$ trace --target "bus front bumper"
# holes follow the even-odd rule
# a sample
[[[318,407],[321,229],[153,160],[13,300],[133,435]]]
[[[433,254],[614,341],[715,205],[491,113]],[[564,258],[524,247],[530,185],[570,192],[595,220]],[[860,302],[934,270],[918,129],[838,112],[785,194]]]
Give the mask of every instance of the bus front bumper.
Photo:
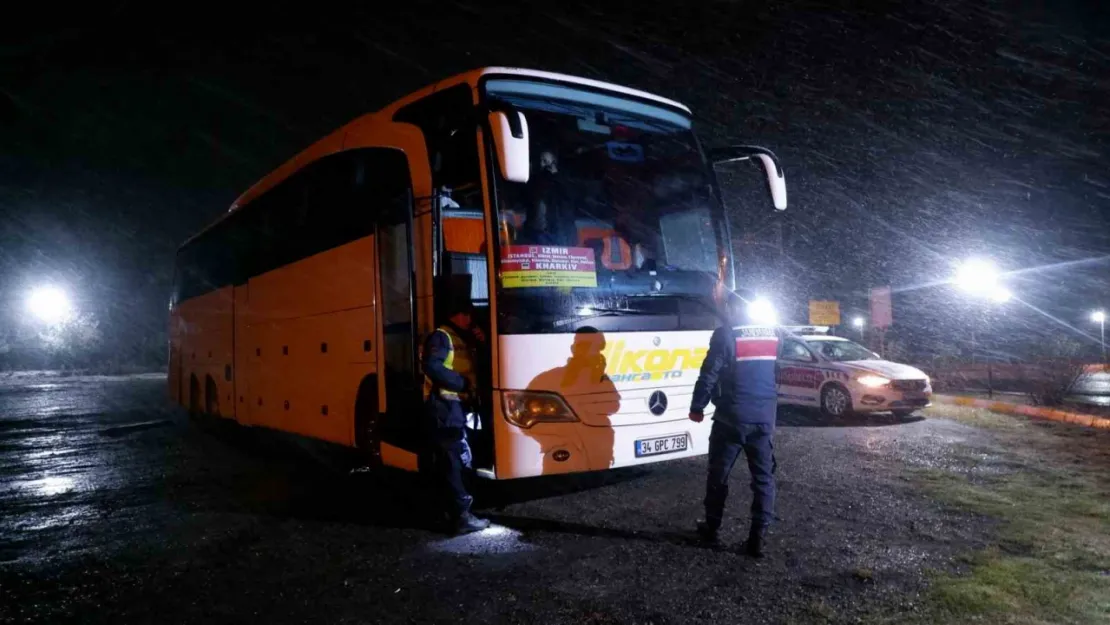
[[[602,470],[647,464],[707,454],[712,419],[709,415],[699,424],[686,419],[675,419],[644,425],[612,426],[591,426],[580,423],[540,423],[526,429],[511,424],[499,414],[495,420],[496,479],[509,479]],[[686,441],[683,449],[682,438]]]

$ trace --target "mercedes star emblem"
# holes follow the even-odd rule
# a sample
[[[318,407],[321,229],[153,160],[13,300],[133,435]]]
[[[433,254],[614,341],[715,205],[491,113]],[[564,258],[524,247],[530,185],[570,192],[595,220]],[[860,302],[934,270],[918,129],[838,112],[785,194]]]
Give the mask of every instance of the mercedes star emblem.
[[[664,392],[660,391],[656,391],[649,397],[648,406],[651,413],[656,416],[660,416],[667,410],[668,400]]]

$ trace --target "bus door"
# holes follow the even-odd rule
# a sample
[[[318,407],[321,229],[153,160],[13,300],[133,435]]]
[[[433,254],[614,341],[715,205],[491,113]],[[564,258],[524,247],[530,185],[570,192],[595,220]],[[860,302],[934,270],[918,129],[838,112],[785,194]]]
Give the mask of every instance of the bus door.
[[[383,342],[381,371],[384,377],[385,407],[381,422],[381,440],[397,447],[415,452],[419,450],[422,438],[420,423],[422,412],[421,382],[418,378],[416,333],[419,326],[416,319],[411,196],[406,193],[404,197],[395,199],[379,212],[377,231],[377,244],[381,294],[380,303]]]
[[[471,449],[474,469],[492,469],[494,457],[492,418],[491,349],[489,343],[492,325],[490,309],[484,216],[480,210],[465,210],[440,211],[443,236],[444,273],[452,275],[469,274],[471,278],[471,291],[469,295],[474,307],[472,321],[485,335],[486,343],[472,342],[475,369],[478,390],[467,408],[478,417],[467,434]]]

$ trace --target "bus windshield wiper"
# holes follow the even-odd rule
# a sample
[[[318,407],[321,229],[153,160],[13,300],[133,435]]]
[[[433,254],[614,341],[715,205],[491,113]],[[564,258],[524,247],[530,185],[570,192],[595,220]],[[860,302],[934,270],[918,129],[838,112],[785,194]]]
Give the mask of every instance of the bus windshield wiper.
[[[552,325],[559,327],[594,318],[609,316],[644,316],[669,315],[674,313],[663,311],[657,311],[632,308],[600,307],[585,305],[578,308],[575,316],[555,321]]]
[[[649,301],[653,299],[664,300],[664,299],[679,300],[698,304],[714,314],[719,314],[718,310],[714,304],[712,298],[708,296],[702,296],[685,293],[672,293],[665,292],[661,293],[644,293],[625,296],[634,301]]]

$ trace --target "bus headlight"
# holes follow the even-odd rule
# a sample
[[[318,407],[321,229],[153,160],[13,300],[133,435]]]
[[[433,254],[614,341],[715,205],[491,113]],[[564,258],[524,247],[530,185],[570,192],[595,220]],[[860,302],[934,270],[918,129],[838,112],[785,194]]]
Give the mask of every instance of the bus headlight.
[[[890,383],[890,380],[884,377],[873,375],[864,375],[858,378],[857,377],[857,382],[866,387],[875,388],[884,386]]]
[[[523,428],[529,428],[539,422],[577,422],[578,418],[566,403],[558,394],[546,392],[520,391],[502,391],[502,400],[504,415],[509,422]]]

